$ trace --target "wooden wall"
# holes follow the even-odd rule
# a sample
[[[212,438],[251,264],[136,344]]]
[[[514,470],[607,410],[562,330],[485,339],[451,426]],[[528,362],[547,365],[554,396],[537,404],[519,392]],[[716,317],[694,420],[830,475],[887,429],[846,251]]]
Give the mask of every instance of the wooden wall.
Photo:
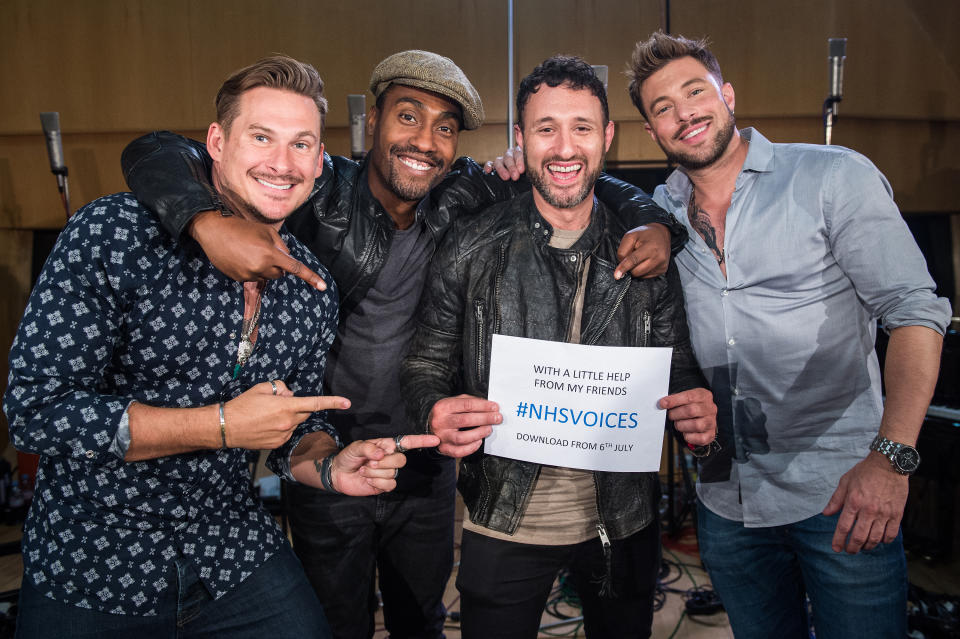
[[[425,48],[454,58],[472,80],[484,99],[488,124],[461,137],[461,152],[485,160],[506,148],[507,81],[506,0],[273,0],[0,0],[0,274],[7,275],[0,299],[0,352],[6,352],[21,311],[29,272],[30,230],[60,228],[64,220],[39,127],[39,111],[60,111],[74,209],[95,197],[125,188],[119,168],[119,152],[130,139],[143,132],[164,127],[202,138],[213,113],[213,98],[224,76],[264,55],[279,51],[314,63],[325,79],[331,106],[326,144],[332,153],[349,153],[346,94],[366,92],[371,69],[385,56],[405,48]],[[726,76],[736,89],[739,123],[756,126],[776,141],[821,142],[820,108],[827,90],[827,37],[848,37],[845,92],[833,141],[869,155],[890,179],[904,212],[957,212],[960,160],[953,150],[960,147],[960,40],[952,33],[960,22],[960,2],[949,0],[675,0],[670,3],[671,31],[693,37],[710,36]],[[572,53],[610,67],[610,107],[619,130],[609,159],[615,161],[660,160],[660,151],[649,139],[626,93],[625,64],[634,43],[662,25],[663,0],[518,0],[516,4],[516,74],[518,79],[551,53]]]

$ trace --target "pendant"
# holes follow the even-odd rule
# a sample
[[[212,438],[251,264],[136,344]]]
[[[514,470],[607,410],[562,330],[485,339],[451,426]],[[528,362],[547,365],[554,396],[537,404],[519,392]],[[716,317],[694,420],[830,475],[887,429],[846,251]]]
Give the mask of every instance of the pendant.
[[[253,344],[245,335],[238,344],[237,359],[239,364],[244,364],[253,352]]]

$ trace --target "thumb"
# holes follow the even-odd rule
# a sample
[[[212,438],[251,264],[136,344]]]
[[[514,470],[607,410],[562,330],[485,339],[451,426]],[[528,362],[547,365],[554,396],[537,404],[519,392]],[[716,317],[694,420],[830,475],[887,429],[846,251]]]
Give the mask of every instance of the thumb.
[[[828,516],[838,513],[842,508],[845,501],[846,493],[847,492],[845,478],[842,478],[838,487],[834,492],[825,508],[823,509],[822,514]]]

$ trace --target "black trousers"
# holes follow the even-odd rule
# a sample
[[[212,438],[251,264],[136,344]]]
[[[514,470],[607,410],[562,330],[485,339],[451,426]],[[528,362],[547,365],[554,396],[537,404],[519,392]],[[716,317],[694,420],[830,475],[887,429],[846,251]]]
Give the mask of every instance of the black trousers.
[[[463,532],[457,587],[461,594],[461,626],[464,639],[536,639],[545,605],[558,572],[564,566],[568,567],[582,605],[587,639],[626,639],[650,637],[653,617],[653,599],[660,563],[659,523],[655,523],[624,539],[611,541],[611,562],[614,597],[599,595],[605,570],[602,545],[598,537],[575,545],[551,546],[525,544],[495,539],[468,531]]]
[[[378,574],[386,628],[393,639],[442,639],[446,612],[442,598],[453,564],[455,491],[455,467],[448,463],[427,490],[404,494],[396,492],[370,497],[332,495],[298,484],[289,484],[290,520],[294,549],[324,609],[335,639],[367,639],[374,636],[374,615],[377,608],[376,587]]]

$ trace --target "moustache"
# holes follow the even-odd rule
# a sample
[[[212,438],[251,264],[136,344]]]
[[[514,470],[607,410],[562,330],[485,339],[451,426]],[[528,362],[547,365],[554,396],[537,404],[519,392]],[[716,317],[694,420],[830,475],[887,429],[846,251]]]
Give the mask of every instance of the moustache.
[[[439,169],[443,168],[444,163],[437,153],[428,151],[424,152],[411,145],[406,146],[394,145],[390,147],[390,155],[407,155],[417,160],[426,162]]]
[[[554,156],[546,159],[542,162],[542,166],[546,168],[549,164],[556,163],[579,163],[585,167],[588,163],[586,157],[581,155],[582,156],[575,156],[567,158],[559,156]]]
[[[678,140],[700,124],[711,120],[711,116],[704,116],[690,121],[689,125],[680,131],[674,136],[674,140]]]
[[[250,176],[256,179],[262,179],[266,181],[281,181],[297,185],[303,182],[304,180],[301,176],[290,174],[273,174],[254,172],[250,172]]]

